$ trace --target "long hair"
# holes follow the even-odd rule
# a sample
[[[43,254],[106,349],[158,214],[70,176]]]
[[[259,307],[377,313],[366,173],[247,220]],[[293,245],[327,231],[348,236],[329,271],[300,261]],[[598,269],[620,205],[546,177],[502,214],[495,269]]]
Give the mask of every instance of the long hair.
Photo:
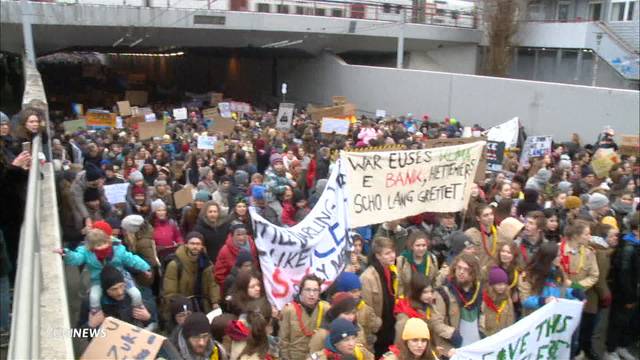
[[[531,259],[526,269],[526,272],[528,279],[532,286],[532,293],[539,293],[544,288],[544,284],[549,275],[551,274],[553,266],[553,262],[558,255],[559,245],[554,242],[546,242],[541,244],[540,248],[537,252]],[[566,276],[560,266],[556,270],[560,276],[560,284],[563,284]]]
[[[497,250],[495,255],[492,260],[493,264],[502,268],[509,274],[513,273],[513,272],[517,267],[519,257],[520,253],[518,246],[514,241],[499,241],[496,246]],[[513,258],[509,265],[505,268],[500,258],[500,252],[504,246],[508,246],[512,254]]]
[[[246,346],[238,357],[240,358],[244,355],[250,356],[256,354],[258,354],[260,358],[265,358],[269,351],[268,331],[271,320],[270,314],[265,316],[264,311],[256,310],[248,312],[246,319],[249,328],[251,329],[250,334],[246,342]]]
[[[399,359],[408,360],[433,360],[438,359],[432,354],[432,349],[434,349],[432,339],[428,339],[428,345],[425,349],[425,352],[421,356],[417,357],[411,353],[407,345],[407,341],[401,339],[401,337],[397,337],[399,338],[395,344],[399,352]]]
[[[31,140],[33,138],[34,134],[29,131],[26,127],[26,122],[30,116],[34,115],[38,118],[39,122],[39,128],[38,132],[40,133],[44,130],[42,124],[43,124],[44,114],[39,109],[32,107],[28,107],[19,112],[19,124],[16,131],[17,138],[22,139],[27,139]]]
[[[251,271],[247,272],[240,272],[237,277],[232,289],[232,301],[235,305],[241,309],[243,309],[247,303],[255,299],[250,298],[248,294],[248,288],[250,283],[252,279],[256,279],[260,282],[261,288],[261,297],[264,296],[264,287],[262,281],[262,276],[256,271]]]
[[[422,293],[425,288],[432,287],[433,285],[429,278],[428,278],[422,273],[418,272],[414,272],[411,277],[411,280],[409,286],[408,297],[410,301],[420,304],[422,304],[421,297]]]
[[[455,270],[459,262],[465,262],[470,268],[472,277],[474,283],[479,280],[480,271],[480,267],[477,258],[473,255],[463,252],[455,257],[451,265],[451,275],[455,280]]]

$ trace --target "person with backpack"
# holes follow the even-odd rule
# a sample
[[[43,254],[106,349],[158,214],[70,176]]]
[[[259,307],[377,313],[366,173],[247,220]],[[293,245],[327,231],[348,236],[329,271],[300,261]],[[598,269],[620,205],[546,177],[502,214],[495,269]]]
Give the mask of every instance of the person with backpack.
[[[206,313],[218,307],[220,299],[220,289],[213,277],[213,265],[209,260],[204,247],[204,238],[202,234],[196,232],[192,232],[187,235],[185,244],[179,246],[175,253],[167,257],[162,264],[163,274],[163,285],[162,292],[165,314],[168,312],[168,304],[170,304],[172,297],[179,294],[190,298],[193,304],[194,311],[201,311]]]

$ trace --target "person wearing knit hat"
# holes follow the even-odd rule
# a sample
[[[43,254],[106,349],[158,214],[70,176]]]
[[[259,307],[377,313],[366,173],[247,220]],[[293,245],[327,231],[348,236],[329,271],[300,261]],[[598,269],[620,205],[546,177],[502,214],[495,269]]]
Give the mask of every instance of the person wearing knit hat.
[[[135,183],[138,183],[145,180],[144,179],[143,174],[139,171],[137,170],[133,170],[129,175],[129,181],[133,184],[138,185]]]
[[[229,296],[235,282],[238,276],[243,273],[249,273],[255,270],[257,262],[256,261],[249,250],[243,248],[238,254],[234,265],[231,269],[230,273],[226,277],[222,285],[223,297],[225,300]]]
[[[122,228],[123,229],[128,233],[134,233],[138,232],[144,223],[144,219],[142,216],[138,215],[128,215],[123,219],[121,224]]]
[[[92,164],[87,164],[85,171],[85,178],[87,182],[93,182],[98,180],[102,178],[104,178],[104,174],[102,170],[96,166]]]
[[[121,271],[115,267],[111,265],[105,265],[102,269],[100,276],[100,284],[102,288],[106,291],[110,290],[113,287],[122,283],[123,285],[125,282],[125,278]],[[117,296],[110,296],[117,300],[121,300],[125,297],[125,292],[123,291],[117,293]]]
[[[183,323],[178,342],[178,349],[183,358],[188,359],[210,359],[215,346],[209,332],[210,328],[209,320],[205,314],[200,312],[194,312],[187,317]]]
[[[169,305],[170,313],[170,317],[168,323],[169,327],[168,331],[171,335],[169,337],[172,342],[177,343],[173,340],[177,340],[178,333],[187,317],[194,312],[193,305],[192,301],[188,298],[182,295],[177,294],[173,296],[170,300]]]
[[[350,293],[343,292],[334,293],[331,303],[331,308],[327,311],[323,326],[314,333],[309,343],[309,349],[312,353],[323,350],[326,338],[330,335],[330,325],[334,319],[343,319],[349,321],[357,327],[357,342],[361,344],[366,344],[366,340],[364,336],[364,331],[358,324],[356,320],[356,310],[357,302]]]
[[[508,275],[505,270],[498,266],[493,266],[488,273],[488,287],[483,290],[482,299],[481,316],[479,320],[481,333],[486,336],[490,336],[507,327],[512,325],[515,321],[515,313],[513,303],[509,291],[509,280]]]
[[[84,192],[84,203],[88,203],[100,200],[101,196],[100,190],[96,188],[87,188]]]
[[[340,359],[354,359],[373,360],[375,356],[357,342],[358,328],[351,322],[342,318],[336,318],[328,327],[329,333],[324,342],[324,349],[320,351],[312,353],[309,358],[313,360]]]
[[[336,292],[350,292],[355,291],[359,292],[361,290],[362,286],[359,276],[352,272],[342,272],[335,281],[336,287]]]
[[[209,191],[205,190],[199,190],[196,194],[194,200],[195,201],[197,201],[205,203],[210,200],[210,195]]]
[[[527,181],[525,185],[525,189],[532,189],[541,192],[544,190],[545,186],[551,178],[551,171],[545,168],[541,168],[536,174]]]
[[[161,199],[157,199],[152,202],[151,203],[151,213],[153,214],[157,212],[158,210],[162,210],[162,209],[166,210],[166,204]]]
[[[582,206],[582,202],[580,198],[576,196],[568,196],[565,201],[565,209],[570,210],[576,209],[580,209]]]
[[[100,220],[102,221],[97,221],[92,224],[93,229],[98,229],[103,231],[107,236],[111,237],[113,233],[113,230],[111,226],[108,222],[104,221]]]
[[[568,195],[569,195],[572,193],[573,189],[573,185],[571,182],[567,181],[560,181],[557,186],[558,193],[559,192],[564,193]]]
[[[463,232],[461,231],[455,231],[448,237],[448,241],[450,244],[450,251],[448,255],[448,259],[450,260],[454,258],[463,252],[470,253],[474,253],[474,245],[472,239]]]
[[[615,217],[611,216],[606,216],[602,218],[601,223],[610,226],[617,231],[620,231],[620,229],[617,221]]]
[[[587,205],[592,214],[598,215],[594,218],[599,218],[603,216],[608,213],[609,209],[609,199],[604,195],[600,193],[596,192],[590,195]]]
[[[283,158],[281,154],[277,153],[273,153],[270,157],[270,163],[272,167],[278,163],[283,163]]]
[[[492,286],[498,284],[506,284],[509,282],[507,273],[501,268],[496,266],[494,266],[489,270],[488,277],[488,282],[490,286]]]
[[[394,345],[390,346],[389,351],[382,356],[381,360],[392,360],[415,359],[438,360],[437,356],[431,346],[430,339],[430,332],[427,323],[423,320],[419,318],[410,318],[404,325],[402,332],[399,336],[402,339]]]

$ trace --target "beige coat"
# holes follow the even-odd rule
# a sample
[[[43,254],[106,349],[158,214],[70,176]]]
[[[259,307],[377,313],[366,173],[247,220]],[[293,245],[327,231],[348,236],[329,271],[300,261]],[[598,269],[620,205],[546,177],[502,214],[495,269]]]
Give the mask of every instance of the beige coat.
[[[567,243],[564,254],[569,256],[570,262],[569,267],[570,273],[568,275],[570,281],[577,283],[584,288],[585,291],[590,289],[598,282],[599,276],[599,270],[594,251],[590,248],[584,245],[579,245],[577,249],[572,254]],[[583,258],[581,263],[581,252]]]
[[[323,328],[319,328],[314,334],[311,338],[309,345],[309,352],[314,353],[320,351],[324,348],[326,338],[329,334],[329,330]],[[358,325],[359,330],[357,337],[357,344],[361,345],[366,348],[366,339],[364,335],[364,331],[360,325]]]
[[[499,249],[497,249],[497,238],[496,241],[495,247],[493,247],[494,240],[492,235],[486,236],[486,247],[488,251],[492,252],[492,254],[488,253],[483,245],[482,240],[482,235],[479,229],[475,228],[470,228],[464,233],[470,237],[475,246],[477,255],[479,262],[480,268],[484,267],[494,259],[493,257],[498,253]]]
[[[414,270],[410,262],[403,256],[398,256],[396,260],[396,264],[398,271],[398,297],[402,296],[407,297],[410,287],[410,283]],[[436,279],[438,275],[438,271],[439,267],[438,264],[437,259],[433,254],[429,253],[431,263],[429,267],[429,271],[426,275],[430,282],[435,285]]]
[[[395,337],[394,344],[396,344],[400,341],[401,341],[402,332],[406,323],[410,318],[407,314],[403,313],[399,313],[401,314],[396,315],[395,332]],[[429,317],[426,321],[430,329],[434,329],[433,328],[431,321],[431,317]]]
[[[614,249],[594,246],[596,260],[599,273],[598,280],[594,286],[586,292],[587,302],[583,310],[588,313],[594,314],[598,312],[600,301],[611,294],[607,281],[611,265],[611,256],[613,255]]]
[[[501,312],[499,318],[497,312],[488,307],[484,300],[481,306],[481,314],[479,320],[479,330],[486,336],[490,336],[507,327],[515,323],[515,315],[514,306],[510,296],[506,297],[507,302],[503,311]],[[496,304],[494,305],[498,306],[501,304]]]
[[[436,302],[433,308],[431,319],[432,338],[437,346],[442,346],[446,354],[452,347],[449,341],[453,334],[459,326],[460,322],[460,307],[454,295],[450,292],[448,287],[442,287],[447,294],[449,299],[448,313],[445,301],[440,293],[436,291],[435,296]]]
[[[361,345],[357,344],[355,349],[354,354],[356,360],[374,360],[375,358],[373,354]],[[312,353],[304,359],[311,360],[329,360],[323,350],[316,352]]]
[[[373,266],[370,266],[359,276],[362,284],[362,298],[366,304],[372,307],[377,317],[382,318],[383,300],[383,295],[382,293],[383,289],[380,277]]]
[[[369,351],[373,351],[373,346],[376,340],[376,336],[375,335],[379,330],[382,324],[382,318],[376,315],[374,309],[370,306],[363,300],[357,305],[356,311],[356,315],[357,321],[363,330],[364,336],[366,340],[365,346]]]
[[[153,228],[149,225],[147,229],[142,229],[135,234],[131,234],[125,237],[124,243],[129,251],[143,258],[153,268],[157,268],[160,264],[157,255],[155,245],[153,238]],[[152,286],[155,277],[147,278],[142,274],[140,274],[135,277],[136,283],[148,287]]]
[[[312,337],[305,336],[299,324],[299,320],[295,310],[294,305],[290,303],[285,306],[281,313],[282,317],[279,332],[281,356],[283,360],[305,360],[309,354],[309,344]],[[320,301],[310,316],[302,308],[302,322],[307,329],[314,332],[318,330],[327,310],[331,307],[327,302]]]

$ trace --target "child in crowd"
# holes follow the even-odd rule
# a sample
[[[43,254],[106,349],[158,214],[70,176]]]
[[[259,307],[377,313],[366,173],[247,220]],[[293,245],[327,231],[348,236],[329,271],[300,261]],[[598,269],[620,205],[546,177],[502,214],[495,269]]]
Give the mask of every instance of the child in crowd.
[[[491,268],[488,275],[488,287],[483,290],[483,301],[481,309],[481,314],[479,322],[481,333],[485,336],[489,336],[511,325],[515,322],[515,315],[514,308],[509,291],[509,279],[507,273],[501,268],[496,266]]]

